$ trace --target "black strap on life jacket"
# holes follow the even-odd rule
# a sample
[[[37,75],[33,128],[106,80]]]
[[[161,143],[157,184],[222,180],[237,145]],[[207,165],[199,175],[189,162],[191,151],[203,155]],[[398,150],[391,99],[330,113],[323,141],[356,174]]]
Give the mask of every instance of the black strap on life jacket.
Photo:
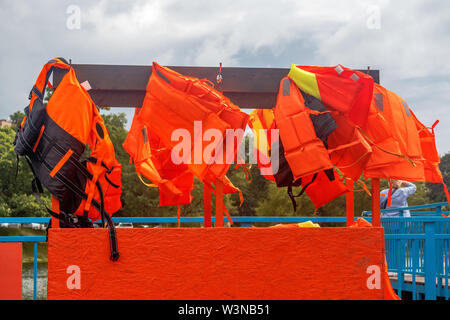
[[[288,194],[291,200],[293,206],[294,212],[296,212],[297,206],[297,204],[295,198],[302,196],[306,190],[316,179],[319,173],[315,173],[312,178],[311,181],[306,184],[300,191],[297,195],[294,195],[292,191],[292,186],[295,184],[288,186],[287,191]],[[335,177],[333,169],[326,169],[328,170],[324,170],[324,172],[330,181],[334,181]],[[301,178],[297,180],[293,183],[297,183],[299,180],[301,183]]]
[[[288,186],[287,191],[288,194],[291,200],[293,206],[294,212],[296,212],[297,206],[296,200],[295,198],[302,196],[308,187],[316,180],[318,173],[315,173],[311,181],[304,186],[297,195],[294,195],[292,191],[292,185]]]
[[[65,228],[89,228],[94,226],[87,216],[88,212],[84,212],[83,216],[79,216],[60,210],[60,213],[57,213],[48,208],[41,200],[39,194],[43,193],[42,185],[35,173],[30,160],[25,156],[28,163],[34,176],[32,184],[33,193],[38,201],[43,204],[50,215],[60,220]],[[117,238],[114,225],[110,216],[104,208],[104,195],[100,183],[97,181],[95,185],[99,193],[100,199],[100,203],[94,199],[92,199],[92,204],[100,213],[102,221],[102,227],[105,227],[105,219],[109,230],[109,234],[111,253],[110,260],[117,261],[119,257],[119,253],[117,247]],[[54,177],[59,180],[70,190],[77,196],[84,200],[88,200],[88,195],[77,186],[64,176],[58,173]],[[92,179],[92,175],[84,166],[80,164],[79,169],[90,181]]]

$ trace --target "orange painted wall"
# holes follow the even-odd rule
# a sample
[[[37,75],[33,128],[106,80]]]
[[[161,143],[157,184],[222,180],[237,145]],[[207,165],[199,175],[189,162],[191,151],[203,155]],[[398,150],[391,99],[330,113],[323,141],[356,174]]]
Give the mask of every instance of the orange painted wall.
[[[117,229],[120,260],[114,263],[109,261],[108,229],[51,229],[49,233],[48,262],[48,299],[276,299],[383,299],[383,280],[377,288],[368,289],[367,283],[370,276],[367,272],[369,267],[374,265],[384,271],[384,241],[383,228],[163,228],[145,229]],[[72,273],[78,267],[80,273]]]
[[[22,300],[22,243],[0,243],[0,300]]]

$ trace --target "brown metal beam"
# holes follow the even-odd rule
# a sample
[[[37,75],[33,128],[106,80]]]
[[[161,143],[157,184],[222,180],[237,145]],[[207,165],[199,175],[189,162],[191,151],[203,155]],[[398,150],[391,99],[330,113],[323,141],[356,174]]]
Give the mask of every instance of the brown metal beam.
[[[87,80],[92,88],[89,92],[93,100],[98,106],[119,107],[141,107],[145,94],[145,89],[152,70],[151,66],[107,65],[73,64],[74,69],[80,82]],[[223,79],[221,89],[230,100],[241,108],[274,108],[280,80],[289,72],[289,68],[256,68],[222,67],[222,73]],[[185,75],[209,80],[215,84],[218,71],[218,67],[169,66],[167,66],[175,71]],[[370,70],[369,73],[374,79],[379,84],[379,70]],[[54,75],[55,84],[60,82],[62,75],[57,70]],[[358,70],[364,72],[368,70]]]

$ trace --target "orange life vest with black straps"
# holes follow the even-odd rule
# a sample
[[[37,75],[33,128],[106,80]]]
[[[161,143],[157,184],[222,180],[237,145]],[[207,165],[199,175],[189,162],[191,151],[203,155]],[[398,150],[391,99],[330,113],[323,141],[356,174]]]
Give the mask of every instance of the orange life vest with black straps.
[[[313,124],[310,118],[312,111],[305,107],[303,98],[296,84],[287,77],[284,77],[281,81],[277,99],[277,103],[274,112],[275,121],[284,149],[284,155],[288,163],[293,175],[293,181],[306,176],[329,169],[333,168],[328,152],[322,141],[317,136]]]
[[[348,191],[341,178],[334,169],[326,146],[331,132],[337,129],[332,118],[317,106],[312,105],[306,106],[303,94],[289,78],[285,77],[281,80],[276,107],[272,110],[254,110],[250,115],[250,127],[254,130],[255,143],[257,154],[257,161],[263,175],[268,179],[276,182],[278,187],[287,187],[295,212],[296,208],[295,198],[306,193],[317,208],[343,194]],[[302,186],[301,190],[296,196],[291,189],[296,186]],[[271,131],[279,129],[279,137]],[[327,193],[322,191],[327,187]]]
[[[118,254],[114,226],[109,216],[121,208],[121,166],[115,158],[114,149],[103,120],[88,93],[78,81],[72,67],[62,57],[48,61],[42,69],[30,93],[30,104],[25,109],[25,116],[18,130],[14,143],[16,153],[21,156],[25,156],[35,176],[33,183],[34,189],[41,192],[43,186],[47,188],[54,198],[58,200],[60,212],[53,212],[48,208],[49,213],[60,220],[60,227],[92,227],[92,221],[107,219],[111,240],[111,260],[118,260]],[[55,68],[61,70],[64,74],[59,84],[53,87],[54,91],[46,104],[44,100],[46,89],[53,86],[48,82]],[[87,144],[92,151],[89,158],[81,160]]]

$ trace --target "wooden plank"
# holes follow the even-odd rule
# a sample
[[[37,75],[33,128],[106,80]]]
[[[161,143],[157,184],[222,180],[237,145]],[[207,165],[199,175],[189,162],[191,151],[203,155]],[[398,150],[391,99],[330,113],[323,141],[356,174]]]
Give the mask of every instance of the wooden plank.
[[[119,107],[140,107],[144,98],[146,85],[151,74],[151,66],[115,65],[72,64],[78,79],[81,83],[88,80],[91,87],[90,93],[93,100],[98,106]],[[242,108],[274,108],[280,80],[289,72],[289,68],[258,68],[222,67],[222,78],[221,91],[234,103]],[[215,67],[175,66],[167,66],[175,71],[185,75],[208,80],[215,84],[219,68]],[[370,70],[369,74],[379,83],[379,70]],[[56,70],[54,76],[54,83],[58,84],[62,76],[60,71]],[[364,72],[368,70],[358,70]]]

